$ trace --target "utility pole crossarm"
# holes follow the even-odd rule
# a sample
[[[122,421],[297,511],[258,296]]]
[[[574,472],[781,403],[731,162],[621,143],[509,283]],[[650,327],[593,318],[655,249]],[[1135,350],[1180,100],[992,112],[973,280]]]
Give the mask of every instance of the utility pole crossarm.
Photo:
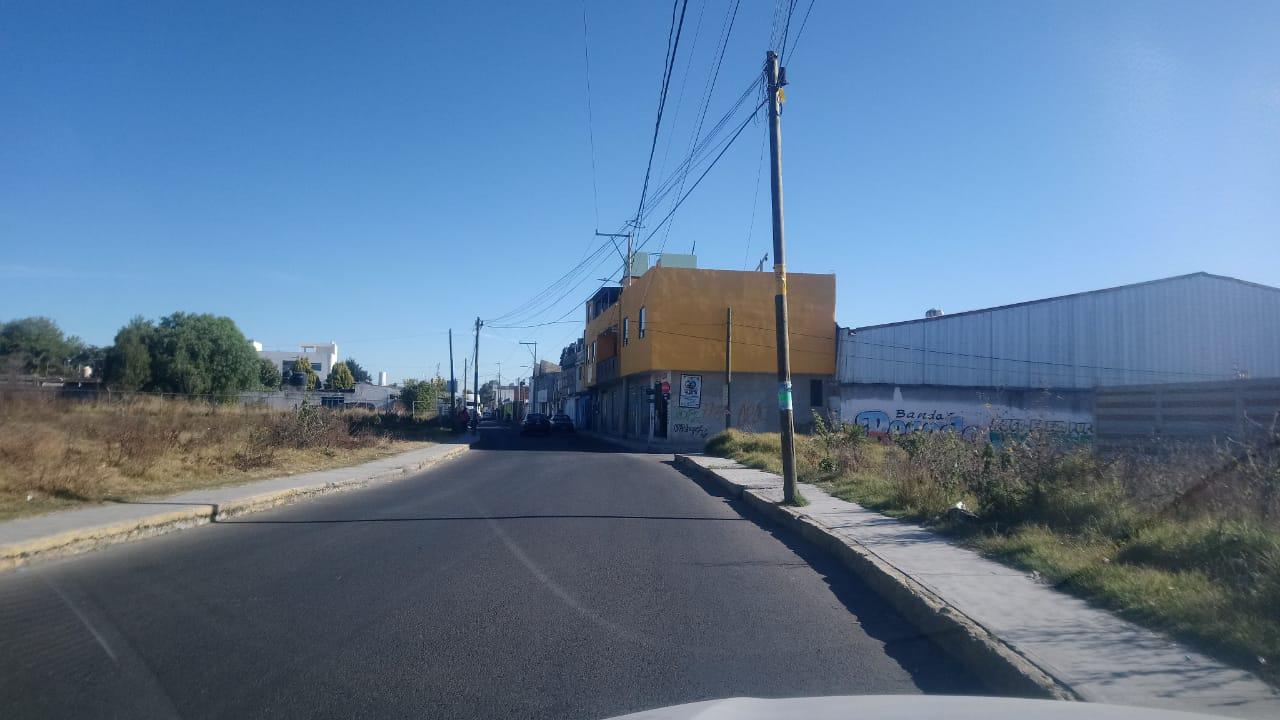
[[[623,271],[621,284],[625,287],[629,284],[632,263],[631,259],[633,251],[632,248],[634,236],[634,230],[627,233],[602,233],[597,230],[594,235],[601,237],[608,237],[612,239],[623,238],[627,238],[627,248],[626,255],[622,257],[623,263]],[[617,252],[616,243],[614,247]]]

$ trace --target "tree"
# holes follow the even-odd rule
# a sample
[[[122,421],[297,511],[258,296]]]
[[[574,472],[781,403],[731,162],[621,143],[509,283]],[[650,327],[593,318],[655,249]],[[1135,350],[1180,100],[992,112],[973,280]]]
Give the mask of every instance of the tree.
[[[223,316],[177,312],[161,319],[150,344],[152,365],[152,384],[155,390],[188,394],[226,396],[257,386],[259,379],[258,357],[247,339],[231,319]]]
[[[138,315],[117,332],[112,346],[106,350],[104,361],[104,380],[110,386],[125,390],[134,391],[145,388],[151,383],[152,373],[151,345],[154,339],[156,328],[151,322]]]
[[[318,375],[312,367],[308,359],[304,357],[298,357],[294,362],[292,369],[292,376],[291,383],[297,386],[304,386],[308,390],[315,389],[319,381]]]
[[[353,377],[355,382],[371,382],[371,376],[361,365],[349,356],[343,363],[349,370]]]
[[[407,379],[402,382],[400,394],[400,402],[414,414],[434,410],[440,395],[440,387],[433,381],[421,381],[413,379]]]
[[[353,389],[356,382],[351,371],[345,362],[339,362],[332,367],[326,379],[326,385],[329,389],[344,390]]]
[[[485,405],[493,405],[496,394],[497,380],[490,380],[482,385],[479,392],[479,398],[481,403]]]
[[[281,372],[274,361],[266,358],[259,358],[259,382],[263,388],[272,390],[281,388],[283,380]]]
[[[69,366],[71,357],[84,346],[78,338],[67,339],[54,321],[45,317],[29,317],[5,323],[0,327],[0,356],[18,357],[23,372],[47,374],[51,370],[66,370]]]

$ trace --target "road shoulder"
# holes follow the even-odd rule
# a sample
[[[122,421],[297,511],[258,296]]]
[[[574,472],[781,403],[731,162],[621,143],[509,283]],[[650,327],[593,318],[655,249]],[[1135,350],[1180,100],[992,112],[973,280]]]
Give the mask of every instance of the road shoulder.
[[[169,496],[136,501],[113,503],[0,522],[0,573],[35,561],[82,553],[110,545],[206,524],[215,520],[264,510],[324,494],[362,488],[373,482],[398,479],[459,456],[470,449],[467,443],[447,443],[428,447],[354,466],[280,477],[239,485],[189,491]]]

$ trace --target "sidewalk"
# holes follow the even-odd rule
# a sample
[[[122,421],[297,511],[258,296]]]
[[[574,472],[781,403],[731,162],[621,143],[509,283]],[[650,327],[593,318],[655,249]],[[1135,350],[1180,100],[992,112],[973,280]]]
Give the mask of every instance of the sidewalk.
[[[103,546],[205,524],[213,520],[266,509],[321,494],[363,487],[374,481],[395,479],[457,456],[468,450],[471,436],[463,436],[462,442],[435,445],[360,465],[275,478],[239,485],[189,491],[165,497],[129,502],[111,503],[0,522],[0,572],[32,561],[83,552]]]
[[[961,652],[991,674],[1016,672],[1040,687],[1042,694],[1115,704],[1166,708],[1245,718],[1280,718],[1280,694],[1250,673],[1222,663],[1035,580],[1026,573],[985,558],[915,524],[900,521],[832,497],[813,485],[799,485],[809,505],[797,508],[781,506],[781,478],[722,458],[678,455],[677,463],[724,486],[729,492],[809,539],[830,549],[926,632],[939,632],[938,643],[954,651],[958,634],[969,634],[964,643],[985,642],[983,652]]]

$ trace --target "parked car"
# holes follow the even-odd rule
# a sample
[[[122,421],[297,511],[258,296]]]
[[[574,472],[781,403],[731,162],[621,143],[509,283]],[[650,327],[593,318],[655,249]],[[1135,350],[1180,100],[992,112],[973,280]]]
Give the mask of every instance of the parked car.
[[[494,421],[494,413],[491,411],[485,411],[480,418],[484,421]]]
[[[521,435],[548,434],[551,430],[551,422],[547,415],[540,413],[530,413],[525,418],[522,424],[521,431]]]
[[[552,431],[561,431],[574,432],[575,428],[572,419],[566,414],[561,413],[552,416],[550,422]]]

